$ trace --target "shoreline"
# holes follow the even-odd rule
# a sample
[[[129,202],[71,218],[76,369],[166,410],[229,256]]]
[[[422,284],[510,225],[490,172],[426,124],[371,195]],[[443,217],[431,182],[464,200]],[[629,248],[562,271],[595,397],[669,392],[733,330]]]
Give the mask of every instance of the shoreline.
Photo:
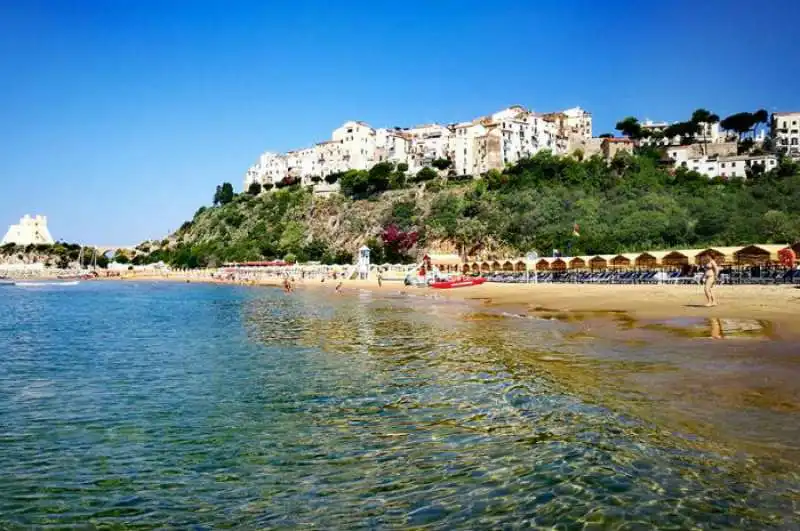
[[[384,281],[380,288],[375,280],[343,280],[342,291],[365,290],[388,293],[403,293],[476,303],[498,309],[511,309],[532,315],[549,316],[556,314],[575,315],[585,313],[613,315],[623,313],[633,318],[647,320],[702,319],[720,318],[768,321],[776,326],[783,335],[800,336],[800,286],[782,285],[755,286],[751,285],[719,285],[715,292],[720,302],[719,306],[707,308],[701,286],[690,285],[510,284],[488,283],[479,286],[442,290],[406,286],[397,281]],[[99,280],[194,282],[282,288],[283,281],[280,277],[246,281],[226,280],[174,272],[160,275],[133,275]],[[299,279],[295,285],[296,289],[325,290],[332,292],[339,281],[335,280]]]

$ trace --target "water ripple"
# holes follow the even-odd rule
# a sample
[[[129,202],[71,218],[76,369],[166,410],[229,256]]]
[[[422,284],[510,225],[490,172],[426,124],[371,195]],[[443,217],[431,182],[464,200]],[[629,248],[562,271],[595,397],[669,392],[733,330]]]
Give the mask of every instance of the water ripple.
[[[574,529],[792,528],[797,525],[797,467],[766,473],[762,462],[639,417],[605,385],[613,371],[601,373],[582,356],[585,343],[565,340],[558,322],[507,317],[483,319],[466,306],[412,297],[342,296],[301,291],[288,298],[279,292],[235,287],[98,283],[76,286],[69,294],[46,290],[13,292],[0,303],[0,406],[0,528],[245,529],[309,527],[323,529],[396,528],[456,529],[536,527]]]

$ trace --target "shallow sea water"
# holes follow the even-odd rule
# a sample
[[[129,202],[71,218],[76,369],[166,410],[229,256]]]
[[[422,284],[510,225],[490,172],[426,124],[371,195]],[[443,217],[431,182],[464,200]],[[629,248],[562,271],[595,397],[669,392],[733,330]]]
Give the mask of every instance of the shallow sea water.
[[[368,528],[483,529],[547,528],[570,529],[797,529],[800,521],[800,415],[798,355],[790,344],[769,339],[755,324],[719,323],[726,341],[707,340],[703,323],[642,323],[596,316],[575,321],[499,311],[424,297],[301,290],[289,297],[274,289],[206,285],[96,282],[69,287],[2,288],[0,316],[0,529],[164,529]]]

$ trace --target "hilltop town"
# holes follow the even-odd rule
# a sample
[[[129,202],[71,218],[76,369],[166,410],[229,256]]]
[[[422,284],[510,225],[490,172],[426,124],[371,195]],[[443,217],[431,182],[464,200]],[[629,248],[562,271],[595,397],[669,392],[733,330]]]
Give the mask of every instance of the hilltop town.
[[[305,148],[282,153],[266,152],[246,171],[244,189],[258,188],[266,190],[294,184],[312,186],[317,194],[338,191],[338,177],[349,170],[367,170],[380,163],[390,163],[412,176],[426,168],[436,168],[441,176],[456,177],[480,176],[493,169],[500,170],[546,149],[557,155],[600,156],[609,162],[620,152],[633,152],[635,147],[656,147],[664,151],[666,164],[681,167],[712,177],[745,178],[749,171],[768,171],[776,167],[780,153],[800,157],[800,112],[775,113],[769,122],[769,135],[764,126],[756,134],[757,125],[767,126],[766,112],[740,113],[724,120],[706,111],[703,117],[706,121],[692,120],[674,123],[646,121],[640,123],[634,118],[627,118],[616,125],[625,136],[618,137],[608,134],[593,136],[592,114],[579,107],[551,113],[535,113],[518,104],[470,121],[446,125],[428,124],[405,128],[374,128],[363,121],[349,121],[333,131],[330,139]],[[753,134],[746,137],[751,125]]]

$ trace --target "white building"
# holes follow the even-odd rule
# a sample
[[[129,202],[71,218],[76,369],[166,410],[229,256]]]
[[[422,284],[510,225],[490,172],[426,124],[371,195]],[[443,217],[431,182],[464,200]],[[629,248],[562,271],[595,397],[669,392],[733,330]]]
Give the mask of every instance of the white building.
[[[343,157],[348,169],[366,170],[376,163],[376,131],[372,127],[365,123],[360,121],[348,121],[340,127],[333,131],[332,140],[341,142],[343,150]]]
[[[772,114],[771,127],[771,133],[774,140],[775,140],[775,148],[795,158],[800,157],[800,112],[780,112]]]
[[[640,145],[645,145],[676,146],[681,144],[681,136],[667,137],[663,136],[664,131],[672,124],[665,122],[656,122],[649,120],[645,120],[641,125],[642,130],[650,133],[650,135],[640,140]],[[721,129],[718,123],[708,123],[700,122],[700,132],[694,135],[692,140],[695,142],[705,142],[711,144],[728,142],[730,140],[726,132]]]
[[[55,243],[48,229],[46,216],[37,215],[35,217],[25,214],[18,224],[10,225],[9,228],[0,245],[13,244],[24,246],[31,245],[51,245]]]
[[[734,178],[748,178],[748,171],[752,171],[754,165],[760,165],[764,172],[775,169],[778,164],[777,156],[765,154],[766,155],[744,155],[697,157],[688,158],[684,160],[675,160],[674,167],[681,167],[701,173],[711,178],[720,177],[727,179]]]
[[[452,163],[451,170],[460,175],[479,175],[491,169],[501,169],[546,148],[556,153],[565,154],[571,139],[583,141],[591,139],[591,114],[578,107],[561,112],[542,115],[536,114],[516,104],[487,116],[454,125],[427,124],[405,129],[375,129],[362,121],[349,121],[333,131],[331,140],[317,144],[311,148],[287,152],[286,154],[264,153],[245,174],[245,189],[253,182],[275,184],[286,177],[299,178],[304,185],[311,184],[328,192],[331,187],[323,182],[325,176],[352,169],[367,170],[377,163],[387,161],[407,164],[412,174],[433,163],[437,159],[449,159]]]

